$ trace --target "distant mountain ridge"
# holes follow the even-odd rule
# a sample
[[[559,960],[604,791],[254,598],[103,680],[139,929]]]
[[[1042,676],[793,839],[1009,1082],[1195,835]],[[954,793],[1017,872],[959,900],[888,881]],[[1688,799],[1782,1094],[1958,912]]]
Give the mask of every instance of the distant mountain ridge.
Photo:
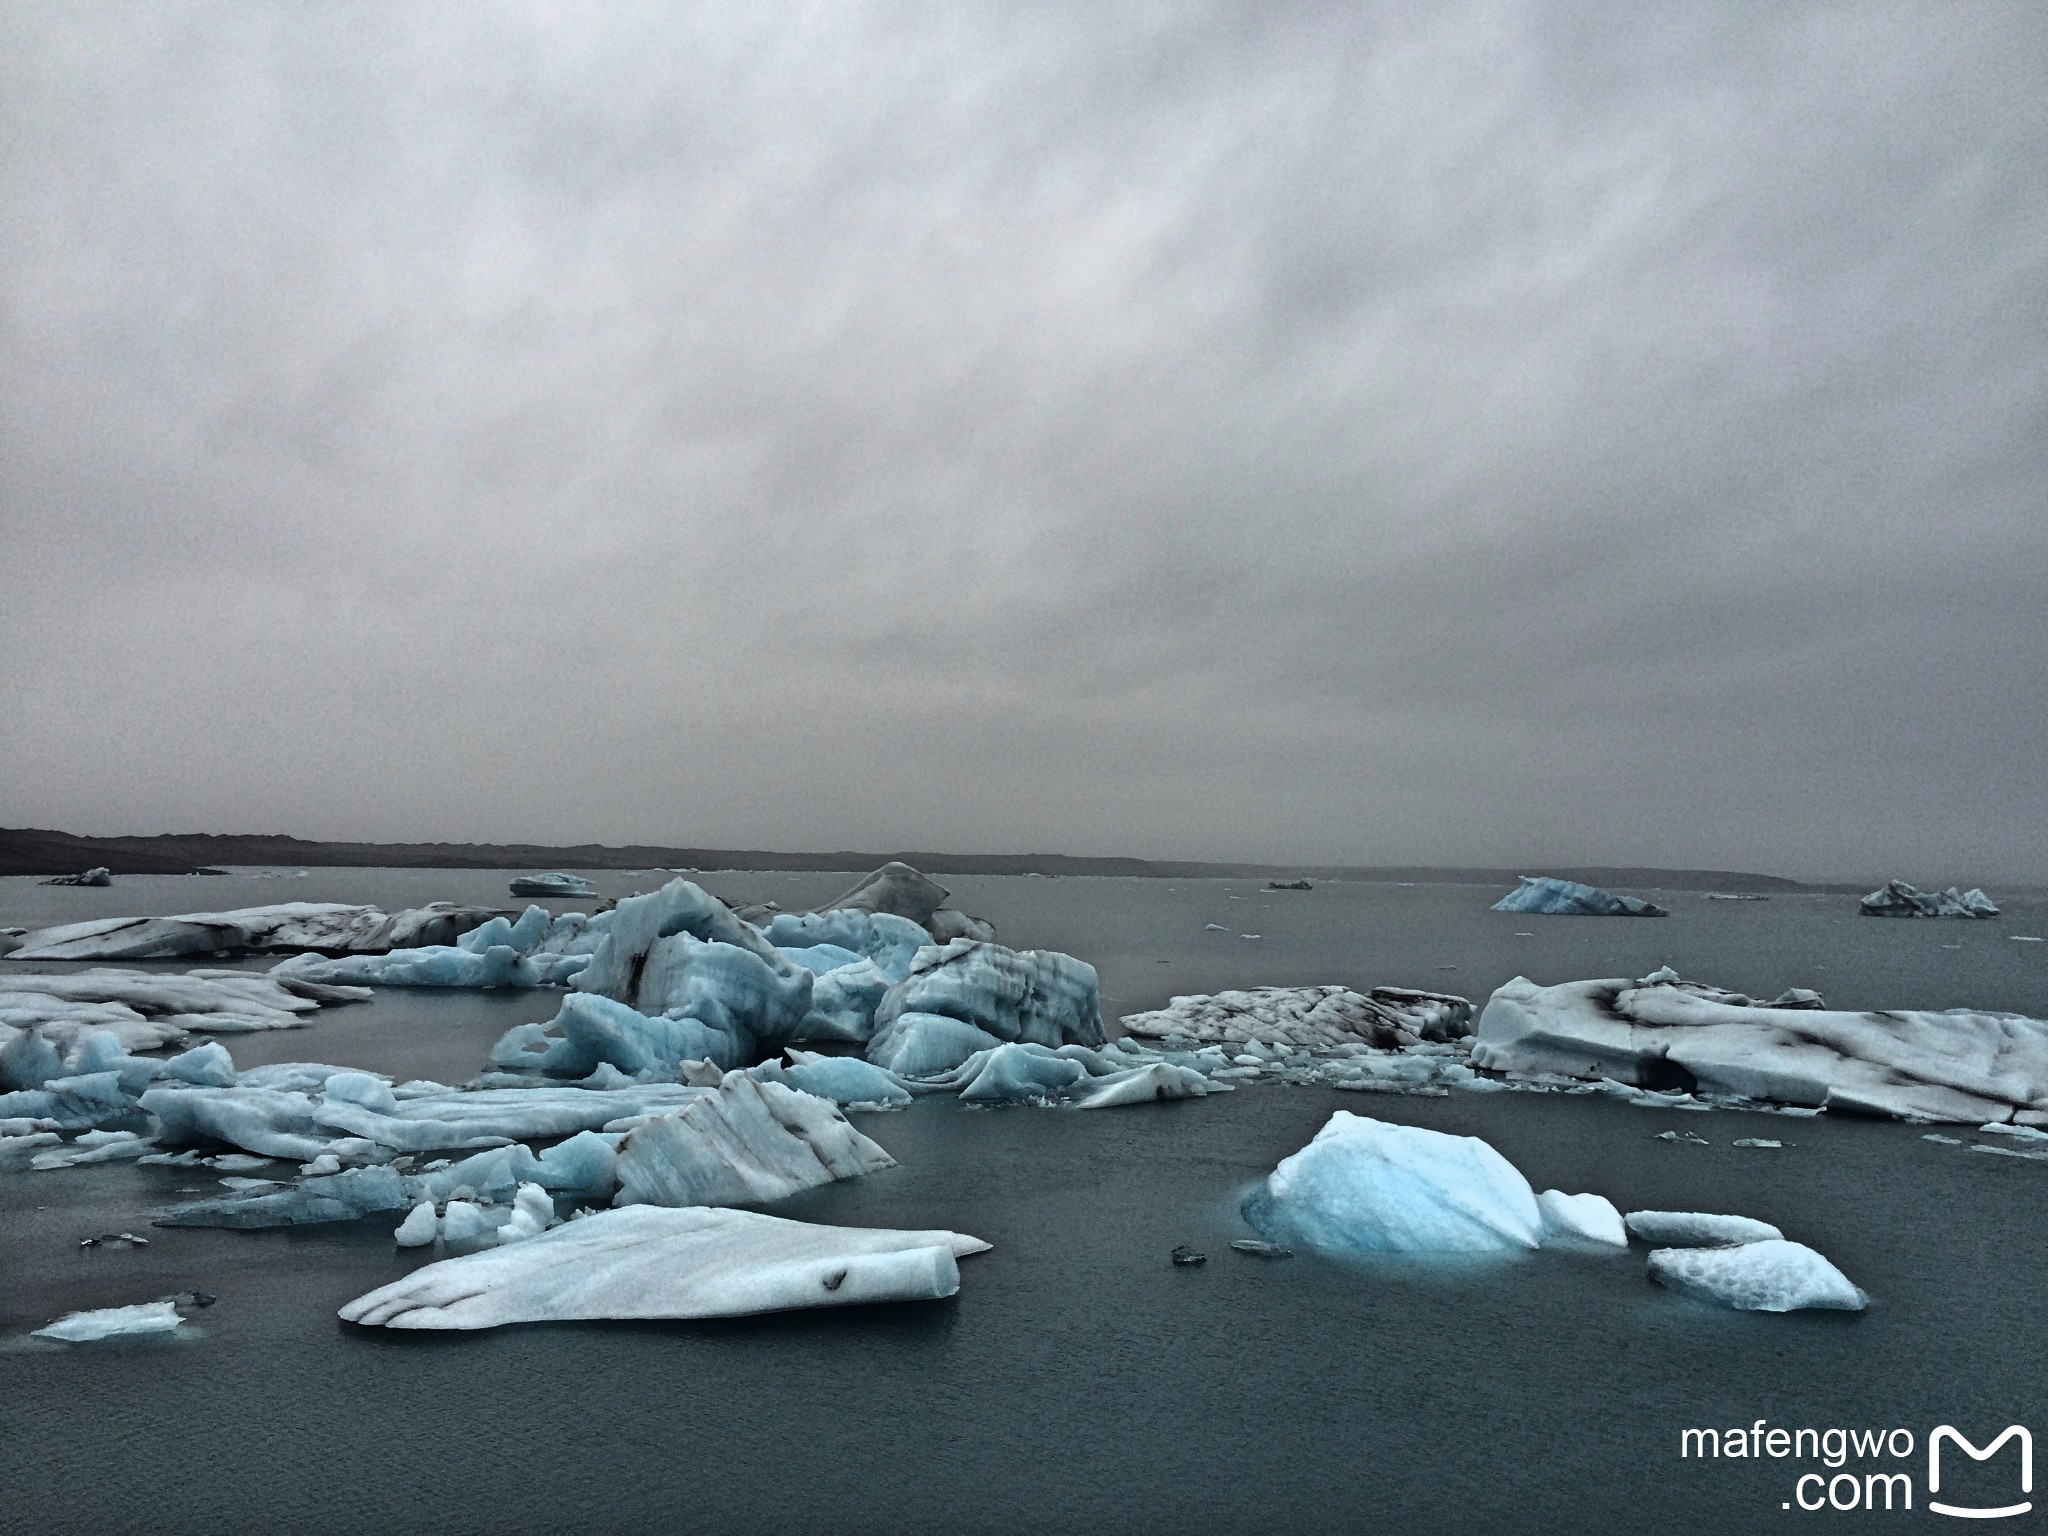
[[[792,852],[659,846],[322,842],[281,835],[215,834],[91,837],[50,830],[0,828],[0,875],[57,875],[101,865],[121,874],[186,874],[223,865],[442,868],[694,869],[864,872],[897,858],[931,874],[981,874],[1174,878],[1307,878],[1512,885],[1519,874],[1549,874],[1602,886],[1718,890],[1758,894],[1835,889],[1771,876],[1732,871],[1602,867],[1535,867],[1319,866],[1295,864],[1170,861],[1049,854],[952,854],[924,851],[860,852]]]

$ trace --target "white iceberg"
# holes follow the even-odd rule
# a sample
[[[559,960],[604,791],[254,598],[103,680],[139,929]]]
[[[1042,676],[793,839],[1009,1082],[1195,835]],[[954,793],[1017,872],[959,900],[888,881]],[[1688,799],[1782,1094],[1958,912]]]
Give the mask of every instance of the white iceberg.
[[[429,1246],[439,1238],[439,1221],[435,1203],[429,1199],[421,1201],[413,1207],[394,1233],[394,1242],[401,1247]]]
[[[1980,888],[1962,892],[1953,886],[1942,892],[1924,892],[1903,881],[1891,880],[1883,887],[1861,898],[1858,907],[1863,915],[1894,917],[1970,918],[1985,919],[1997,917],[2001,911]]]
[[[1670,915],[1667,910],[1637,898],[1612,893],[1600,888],[1558,878],[1521,876],[1518,888],[1493,905],[1495,911],[1552,915],[1665,917]]]
[[[349,1323],[405,1329],[479,1329],[524,1322],[732,1317],[810,1307],[944,1298],[958,1291],[957,1258],[988,1250],[989,1243],[949,1231],[900,1231],[822,1226],[730,1209],[632,1207],[584,1217],[522,1242],[428,1265],[339,1309]]]
[[[311,980],[224,969],[159,972],[100,967],[80,971],[39,973],[0,967],[0,1051],[21,1031],[39,1028],[60,1051],[70,1049],[88,1031],[109,1029],[129,1052],[151,1051],[183,1042],[190,1033],[241,1033],[303,1026],[322,1007],[367,1000],[373,995],[362,989],[323,985]]]
[[[1484,1140],[1388,1123],[1338,1110],[1306,1147],[1286,1158],[1243,1202],[1244,1217],[1267,1239],[1337,1254],[1467,1254],[1522,1251],[1539,1247],[1544,1229],[1542,1212],[1527,1179]]]
[[[100,919],[31,931],[10,957],[15,962],[161,958],[195,954],[291,951],[380,952],[392,949],[445,943],[494,916],[493,909],[442,902],[388,914],[375,907],[332,903],[289,903],[215,913]]]
[[[1621,1214],[1609,1200],[1594,1193],[1569,1194],[1552,1189],[1543,1191],[1537,1198],[1542,1221],[1542,1242],[1545,1247],[1627,1248],[1628,1237]]]
[[[1739,1215],[1654,1210],[1628,1212],[1625,1222],[1630,1233],[1650,1244],[1673,1248],[1718,1247],[1781,1239],[1784,1233],[1771,1224]]]
[[[1868,1114],[1969,1123],[2048,1119],[2048,1023],[2011,1014],[1971,1011],[1854,1013],[1817,1008],[1810,992],[1761,1004],[1743,995],[1681,981],[1667,970],[1641,980],[1605,979],[1541,987],[1519,976],[1495,992],[1480,1015],[1470,1064],[1490,1072],[1609,1079],[1640,1089],[1665,1089]]]
[[[172,1333],[184,1322],[172,1301],[164,1300],[124,1306],[71,1313],[34,1332],[33,1336],[71,1343],[99,1341],[112,1338]]]
[[[1464,997],[1380,986],[1363,993],[1332,985],[1294,988],[1270,987],[1173,998],[1167,1009],[1122,1016],[1121,1025],[1131,1034],[1157,1038],[1182,1037],[1193,1042],[1239,1045],[1252,1041],[1320,1050],[1360,1042],[1382,1049],[1400,1049],[1425,1041],[1443,1041],[1471,1034],[1472,1005]]]
[[[648,1204],[670,1206],[769,1203],[804,1189],[896,1166],[890,1154],[851,1125],[832,1101],[737,1072],[727,1074],[717,1091],[709,1091],[632,1129],[617,1149],[615,1205]]]
[[[597,896],[597,889],[587,878],[563,872],[517,876],[508,884],[511,895],[530,897],[534,896],[572,898]]]
[[[1649,1277],[1672,1289],[1739,1310],[1782,1312],[1803,1309],[1863,1310],[1869,1298],[1821,1254],[1801,1244],[1776,1237],[1731,1247],[1668,1249],[1651,1253],[1648,1263]]]

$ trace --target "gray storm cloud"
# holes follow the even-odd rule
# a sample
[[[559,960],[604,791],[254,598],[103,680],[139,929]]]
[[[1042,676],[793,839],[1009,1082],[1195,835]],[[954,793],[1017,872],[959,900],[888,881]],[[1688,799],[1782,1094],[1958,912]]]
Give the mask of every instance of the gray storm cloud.
[[[1716,864],[1803,875],[2048,880],[2048,30],[2029,6],[1744,7],[165,6],[89,9],[0,5],[0,647],[0,822],[93,831],[272,830],[319,836],[1046,850],[1351,862]]]

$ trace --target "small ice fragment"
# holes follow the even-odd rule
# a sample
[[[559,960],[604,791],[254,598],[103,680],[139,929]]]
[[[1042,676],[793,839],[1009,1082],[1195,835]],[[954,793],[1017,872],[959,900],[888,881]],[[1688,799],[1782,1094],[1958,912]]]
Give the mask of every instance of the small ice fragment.
[[[1959,1146],[1964,1144],[1960,1139],[1937,1133],[1926,1133],[1921,1139],[1928,1142],[1950,1146]]]
[[[1780,1312],[1810,1308],[1861,1311],[1867,1304],[1867,1296],[1819,1253],[1801,1244],[1775,1238],[1724,1248],[1664,1249],[1651,1253],[1647,1269],[1652,1280],[1697,1297],[1741,1310]]]
[[[1171,1252],[1170,1258],[1173,1265],[1185,1267],[1202,1265],[1206,1262],[1206,1255],[1195,1251],[1184,1244],[1176,1246]]]
[[[1238,936],[1245,940],[1258,940],[1262,938],[1262,934],[1242,933]]]
[[[1611,1202],[1598,1194],[1585,1193],[1573,1195],[1550,1188],[1537,1197],[1543,1226],[1541,1243],[1547,1247],[1602,1247],[1625,1248],[1628,1240],[1621,1215]]]
[[[70,1313],[34,1332],[34,1336],[71,1343],[96,1341],[115,1337],[172,1332],[183,1322],[171,1301],[158,1301],[127,1306]]]
[[[341,1161],[331,1152],[322,1154],[309,1162],[301,1165],[300,1171],[303,1176],[314,1177],[336,1174],[341,1171]]]
[[[1683,1211],[1643,1210],[1627,1213],[1626,1224],[1629,1232],[1649,1243],[1679,1248],[1726,1246],[1781,1239],[1783,1233],[1771,1224],[1743,1216]]]
[[[1707,1140],[1688,1131],[1667,1130],[1658,1134],[1655,1139],[1671,1142],[1699,1145],[1711,1145]]]
[[[1232,1240],[1231,1246],[1233,1250],[1257,1257],[1266,1258],[1285,1258],[1293,1256],[1293,1250],[1281,1244],[1255,1239]]]
[[[434,1242],[439,1232],[439,1224],[433,1200],[421,1200],[410,1212],[394,1233],[394,1242],[401,1247],[427,1246]]]
[[[442,1221],[442,1236],[451,1244],[475,1241],[489,1233],[493,1225],[481,1207],[464,1200],[450,1200],[447,1204]]]
[[[1222,932],[1228,933],[1229,929],[1224,925],[1212,922],[1205,925],[1205,931]]]
[[[2007,937],[2013,941],[2022,942],[2039,943],[2044,942],[2043,937],[2037,936],[2012,934]]]
[[[1731,1144],[1736,1147],[1778,1149],[1784,1145],[1781,1141],[1772,1139],[1750,1137],[1737,1139]]]

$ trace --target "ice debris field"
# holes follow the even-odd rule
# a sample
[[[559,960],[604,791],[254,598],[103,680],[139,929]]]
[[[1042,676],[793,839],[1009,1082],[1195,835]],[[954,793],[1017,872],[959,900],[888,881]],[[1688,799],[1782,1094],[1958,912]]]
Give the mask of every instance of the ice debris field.
[[[931,1097],[1084,1110],[1205,1096],[1263,1080],[1392,1093],[1605,1093],[1648,1107],[1831,1111],[1977,1126],[2011,1143],[1978,1149],[2048,1161],[2048,1023],[2003,1012],[1837,1012],[1805,988],[1764,1001],[1660,972],[1541,986],[1518,976],[1475,1011],[1464,997],[1401,987],[1267,987],[1183,997],[1105,1029],[1094,967],[1063,952],[1010,949],[916,869],[892,863],[815,912],[730,906],[684,878],[589,913],[503,912],[446,903],[401,911],[322,903],[76,923],[23,935],[0,971],[0,1171],[31,1176],[123,1160],[213,1169],[224,1192],[162,1209],[158,1225],[256,1229],[379,1219],[433,1262],[341,1309],[349,1323],[405,1329],[471,1329],[554,1320],[704,1317],[954,1295],[961,1259],[989,1246],[962,1233],[823,1227],[745,1209],[895,1166],[890,1152],[846,1117]],[[1370,1258],[1568,1252],[1597,1258],[1648,1245],[1647,1274],[1669,1290],[1741,1310],[1860,1309],[1867,1298],[1823,1256],[1753,1215],[1618,1209],[1598,1192],[1539,1191],[1487,1142],[1340,1112],[1244,1197],[1245,1252]],[[506,1030],[477,1078],[453,1085],[299,1061],[242,1069],[213,1035],[298,1027],[322,1009],[367,1003],[380,987],[518,988],[553,997],[552,1016]],[[191,1330],[189,1295],[71,1314],[36,1332],[65,1344]],[[1546,877],[1526,880],[1498,909],[1559,915],[1667,915],[1645,902]],[[1927,897],[1896,881],[1861,904],[1874,915],[1995,916],[1982,892]],[[269,970],[33,969],[66,962],[285,952]],[[514,892],[582,898],[589,882],[556,873],[513,881]]]

